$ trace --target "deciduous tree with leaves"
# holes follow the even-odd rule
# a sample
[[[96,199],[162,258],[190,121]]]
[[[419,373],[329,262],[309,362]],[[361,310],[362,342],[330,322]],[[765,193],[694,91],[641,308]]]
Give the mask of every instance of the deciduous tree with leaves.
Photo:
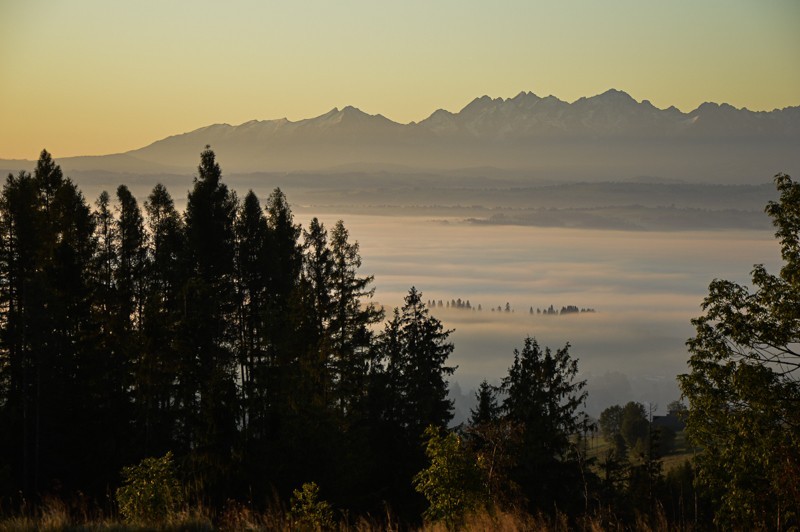
[[[489,498],[483,471],[479,468],[475,457],[464,443],[459,435],[454,432],[446,432],[439,428],[430,425],[425,432],[425,452],[430,464],[414,476],[414,488],[427,499],[429,505],[424,514],[425,518],[432,521],[444,521],[448,528],[455,529],[460,524],[467,513],[477,510],[488,503]]]
[[[716,523],[721,526],[739,528],[766,528],[788,526],[787,518],[796,525],[800,486],[800,305],[800,185],[784,174],[778,174],[774,180],[781,199],[769,202],[765,210],[773,219],[784,263],[779,275],[769,274],[762,264],[756,265],[752,272],[751,288],[726,280],[713,280],[703,304],[704,315],[692,320],[697,332],[687,343],[691,354],[688,373],[679,377],[682,390],[689,403],[687,430],[692,441],[702,449],[696,459],[698,481],[710,494],[716,506]]]

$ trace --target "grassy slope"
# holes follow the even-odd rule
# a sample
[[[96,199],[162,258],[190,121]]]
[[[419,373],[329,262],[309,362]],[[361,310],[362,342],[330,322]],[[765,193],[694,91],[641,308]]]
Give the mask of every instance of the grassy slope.
[[[681,431],[676,434],[675,443],[671,451],[662,457],[663,471],[665,473],[676,467],[680,466],[687,461],[690,460],[696,451],[689,444],[687,440],[685,431]],[[601,462],[607,454],[612,448],[612,442],[606,441],[602,435],[598,434],[590,439],[588,454],[589,458],[595,458]]]

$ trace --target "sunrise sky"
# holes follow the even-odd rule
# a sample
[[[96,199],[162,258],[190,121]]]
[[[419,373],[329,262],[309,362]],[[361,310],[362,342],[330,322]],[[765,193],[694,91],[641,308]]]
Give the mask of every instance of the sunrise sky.
[[[616,87],[662,108],[674,105],[687,112],[705,101],[725,102],[757,111],[800,104],[800,7],[799,1],[686,0],[452,1],[233,1],[229,2],[141,0],[132,3],[101,0],[0,0],[0,158],[35,159],[43,147],[58,157],[121,152],[137,148],[164,137],[220,122],[235,124],[254,119],[305,119],[348,104],[402,123],[421,120],[440,107],[456,112],[476,96],[511,97],[523,90],[571,101]]]

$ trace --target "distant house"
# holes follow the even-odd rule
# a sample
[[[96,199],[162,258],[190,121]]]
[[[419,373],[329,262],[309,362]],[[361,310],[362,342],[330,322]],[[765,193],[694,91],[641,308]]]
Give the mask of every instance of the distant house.
[[[685,411],[677,410],[670,410],[667,415],[661,416],[654,416],[652,422],[653,426],[666,427],[677,433],[685,428],[685,422],[683,418],[685,414]]]

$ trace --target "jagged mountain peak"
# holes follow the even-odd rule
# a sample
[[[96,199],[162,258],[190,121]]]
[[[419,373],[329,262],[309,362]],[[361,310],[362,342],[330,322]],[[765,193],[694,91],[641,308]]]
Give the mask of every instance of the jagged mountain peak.
[[[612,105],[616,106],[641,105],[631,96],[628,93],[612,88],[600,94],[589,97],[581,97],[572,104],[577,106],[586,105],[603,105],[607,106]]]
[[[485,104],[501,104],[510,102],[529,101],[538,101],[543,99],[531,91],[521,91],[514,96],[509,98],[498,97],[494,98],[486,95],[476,98],[467,106],[478,103]]]
[[[626,92],[614,88],[610,88],[604,92],[594,97],[596,98],[608,100],[632,101],[635,102],[634,98]]]
[[[700,105],[690,114],[699,113],[717,113],[721,112],[725,113],[734,112],[751,112],[745,108],[739,109],[727,103],[720,104],[715,102],[705,102]]]
[[[800,107],[764,112],[753,112],[728,105],[706,102],[690,113],[684,113],[674,107],[660,109],[647,100],[639,102],[626,92],[613,88],[594,96],[581,98],[570,103],[551,95],[541,97],[532,92],[521,91],[509,98],[482,96],[472,100],[457,113],[440,108],[419,123],[399,124],[379,114],[369,114],[354,106],[336,107],[316,117],[295,121],[283,119],[245,122],[237,126],[216,124],[164,139],[127,154],[140,160],[176,167],[193,167],[197,152],[208,143],[223,157],[245,170],[316,168],[357,164],[406,164],[435,167],[462,166],[536,166],[555,157],[551,150],[570,154],[557,164],[570,164],[583,147],[600,143],[611,148],[602,152],[596,164],[607,164],[604,154],[614,152],[619,160],[636,159],[641,153],[627,150],[632,146],[644,146],[659,153],[666,149],[665,162],[679,161],[667,147],[684,143],[696,150],[697,139],[707,139],[715,145],[728,146],[729,140],[753,142],[795,144],[800,137]],[[737,164],[735,171],[744,172],[747,153],[742,152],[743,162]]]
[[[485,95],[474,99],[457,114],[482,113],[488,111],[506,108],[535,107],[541,103],[558,104],[581,107],[586,105],[599,106],[639,106],[650,109],[657,110],[647,99],[639,103],[627,92],[612,88],[600,94],[589,97],[582,97],[570,104],[552,95],[541,97],[532,92],[522,91],[512,98],[505,99],[501,97],[495,98]]]
[[[494,99],[487,95],[482,96],[474,99],[461,110],[460,113],[469,113],[480,112],[495,107],[496,105],[504,103],[505,101],[502,97],[494,98]]]
[[[377,122],[393,122],[379,114],[373,115],[367,113],[352,105],[348,105],[341,109],[335,107],[330,111],[317,117],[299,122],[334,123],[339,123],[343,121],[353,122],[351,121],[366,122],[372,121]]]
[[[542,99],[542,98],[538,96],[534,93],[530,91],[526,92],[522,91],[514,97],[509,100],[514,101],[538,101]]]
[[[366,113],[362,111],[358,108],[351,105],[348,105],[343,108],[341,112],[343,115],[356,116],[373,116]]]

